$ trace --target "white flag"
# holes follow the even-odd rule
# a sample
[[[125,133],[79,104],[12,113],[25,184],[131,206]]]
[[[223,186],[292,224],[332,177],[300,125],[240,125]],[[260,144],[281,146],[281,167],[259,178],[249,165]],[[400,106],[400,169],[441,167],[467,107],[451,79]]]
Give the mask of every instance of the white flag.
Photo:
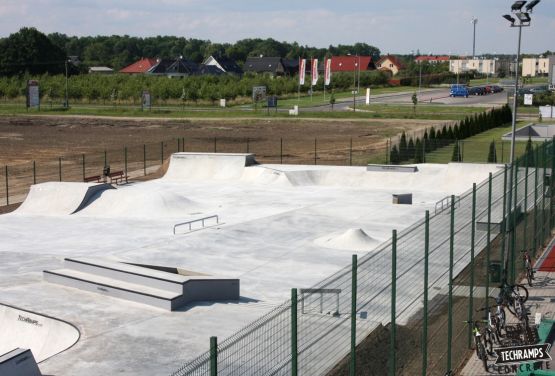
[[[299,85],[304,85],[305,83],[306,64],[306,59],[300,59],[299,70]]]
[[[329,86],[331,82],[331,58],[326,59],[325,70],[324,76],[325,82],[324,82],[326,86]]]
[[[318,85],[317,84],[319,78],[318,73],[318,59],[313,59],[312,62],[312,66],[311,70],[312,74],[312,83],[311,81],[312,86]]]

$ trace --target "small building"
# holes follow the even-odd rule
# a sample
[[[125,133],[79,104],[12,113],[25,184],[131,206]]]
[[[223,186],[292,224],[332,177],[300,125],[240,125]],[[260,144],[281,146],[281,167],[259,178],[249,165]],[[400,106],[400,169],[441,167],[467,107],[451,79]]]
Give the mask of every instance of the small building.
[[[427,62],[431,64],[445,63],[449,62],[450,58],[449,56],[438,56],[428,55],[426,56],[417,56],[414,61],[417,63]]]
[[[376,64],[377,69],[383,71],[389,71],[392,75],[396,75],[399,71],[405,67],[403,63],[395,56],[391,55],[387,55],[380,58]]]
[[[111,68],[104,66],[92,66],[94,67],[90,67],[88,71],[89,74],[113,74],[114,72],[115,71]]]
[[[549,72],[549,57],[541,57],[537,58],[523,58],[522,63],[522,76],[525,77],[548,76]],[[552,56],[555,57],[555,55]]]
[[[331,72],[352,72],[357,70],[364,71],[375,70],[376,67],[371,56],[362,56],[348,55],[344,56],[331,56]]]
[[[175,59],[157,59],[157,63],[150,69],[149,69],[147,73],[153,75],[164,75],[170,77],[183,77],[190,76],[198,74],[199,68],[198,64],[185,59],[182,57]]]
[[[243,70],[239,66],[237,63],[232,60],[222,57],[209,56],[208,58],[204,60],[203,65],[216,67],[223,72],[233,74],[239,75],[243,74]]]
[[[158,59],[152,58],[142,58],[136,62],[124,68],[119,71],[120,73],[131,74],[143,74],[148,72],[153,66],[157,64]]]
[[[458,74],[466,72],[475,71],[481,74],[496,76],[502,71],[507,75],[511,72],[509,61],[494,59],[453,59],[449,61],[449,71],[453,73]]]

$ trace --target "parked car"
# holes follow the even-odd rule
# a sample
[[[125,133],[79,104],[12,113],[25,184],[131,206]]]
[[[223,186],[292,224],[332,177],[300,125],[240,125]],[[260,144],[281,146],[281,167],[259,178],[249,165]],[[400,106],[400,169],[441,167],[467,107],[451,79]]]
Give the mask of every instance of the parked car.
[[[453,97],[468,97],[469,93],[467,85],[455,84],[451,86],[450,92],[450,96]]]
[[[489,94],[493,92],[492,87],[493,86],[488,85],[484,87],[486,95],[487,94]]]
[[[492,88],[492,92],[495,93],[502,92],[503,90],[503,88],[497,85],[492,85],[491,88]]]
[[[530,92],[533,94],[541,94],[549,92],[548,86],[544,85],[545,86],[541,86],[530,88]]]
[[[486,92],[485,91],[482,87],[470,87],[468,90],[468,94],[471,95],[482,95]]]

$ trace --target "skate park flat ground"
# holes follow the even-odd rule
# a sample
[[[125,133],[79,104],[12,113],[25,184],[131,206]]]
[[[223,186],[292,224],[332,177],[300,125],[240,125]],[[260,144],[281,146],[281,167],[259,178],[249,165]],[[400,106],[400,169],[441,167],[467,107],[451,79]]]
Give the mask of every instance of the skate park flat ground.
[[[364,254],[390,238],[392,229],[401,230],[424,217],[425,210],[434,210],[436,202],[449,195],[463,193],[498,170],[499,166],[471,164],[419,165],[416,173],[388,171],[381,172],[367,171],[365,167],[286,165],[253,165],[245,168],[244,157],[204,155],[193,161],[183,152],[180,161],[175,154],[165,178],[147,182],[130,184],[99,192],[85,207],[73,214],[59,212],[55,215],[23,210],[0,216],[0,302],[69,322],[77,328],[81,336],[78,342],[67,350],[39,363],[42,373],[52,375],[87,375],[110,374],[138,375],[169,374],[209,348],[209,336],[217,336],[223,340],[289,298],[291,287],[308,288],[350,263],[352,254]],[[42,281],[42,270],[61,268],[65,257],[104,258],[132,263],[174,267],[220,277],[241,279],[241,297],[240,301],[198,302],[173,312]],[[218,214],[219,222],[191,231],[178,229],[173,235],[174,224]],[[396,205],[392,203],[392,194],[413,193],[413,205]]]

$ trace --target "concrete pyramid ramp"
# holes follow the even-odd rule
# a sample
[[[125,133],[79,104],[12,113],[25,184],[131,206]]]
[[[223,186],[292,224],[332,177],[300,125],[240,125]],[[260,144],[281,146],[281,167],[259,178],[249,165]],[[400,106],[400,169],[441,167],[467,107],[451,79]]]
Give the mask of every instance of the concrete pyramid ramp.
[[[48,182],[30,186],[30,190],[25,200],[15,212],[16,214],[33,215],[52,215],[52,216],[72,214],[82,209],[92,202],[99,192],[114,188],[109,184],[81,183],[73,182]]]
[[[245,167],[257,164],[253,154],[234,154],[212,153],[176,153],[171,156],[169,167],[163,179],[170,180],[209,180],[213,179],[224,180],[235,180],[240,178],[243,174]]]
[[[66,322],[50,317],[9,306],[0,304],[0,354],[6,353],[16,348],[27,348],[31,350],[37,362],[43,361],[57,354],[66,350],[75,344],[80,339],[80,334],[76,327]]]
[[[356,228],[352,229],[349,229],[341,233],[337,233],[315,239],[315,243],[319,246],[327,248],[342,250],[361,251],[369,251],[375,248],[380,242],[370,236],[360,228]]]

